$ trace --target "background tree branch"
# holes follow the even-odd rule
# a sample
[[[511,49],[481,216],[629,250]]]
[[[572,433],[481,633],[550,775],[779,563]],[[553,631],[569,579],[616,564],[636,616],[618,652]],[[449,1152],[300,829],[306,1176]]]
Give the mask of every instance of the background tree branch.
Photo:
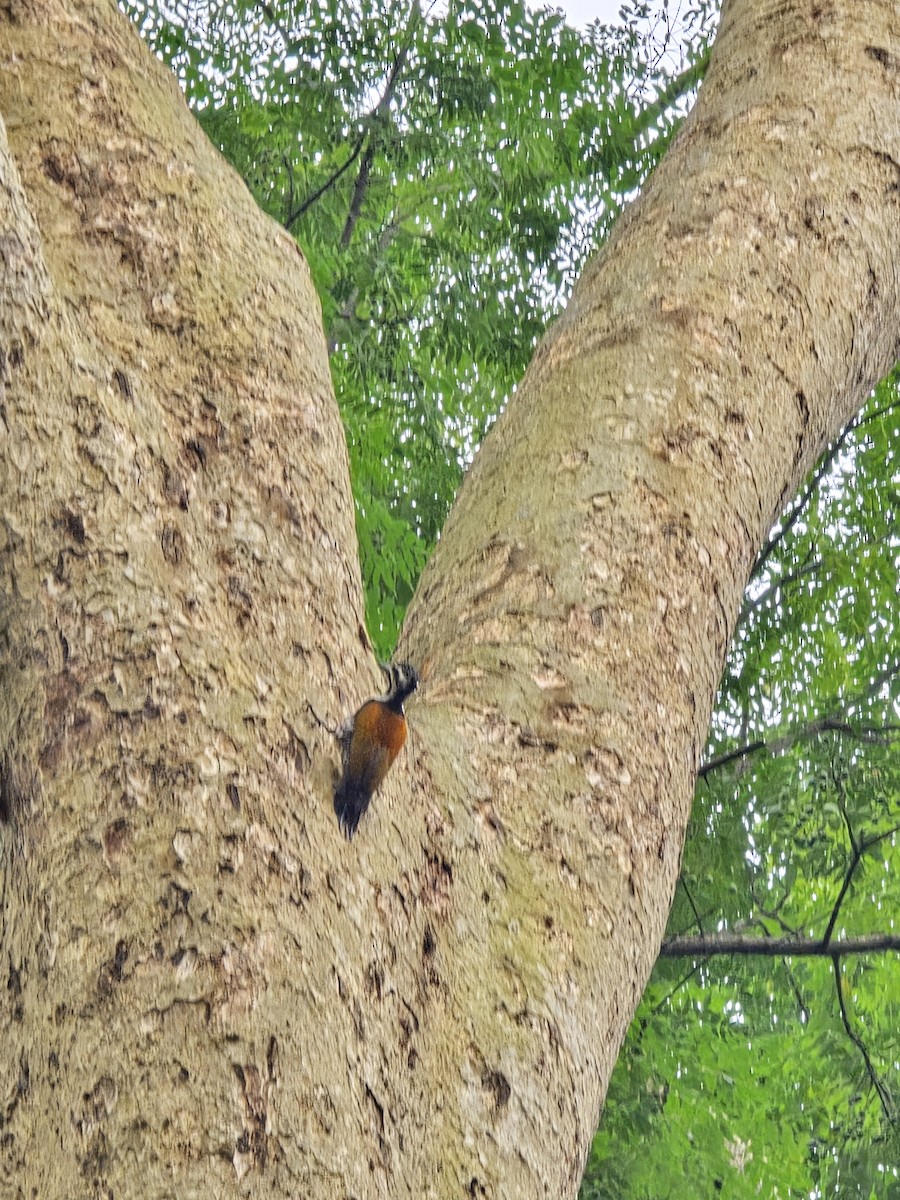
[[[834,958],[900,950],[900,935],[884,933],[848,935],[833,943],[824,938],[792,937],[769,938],[751,934],[737,933],[701,935],[682,935],[664,940],[660,948],[660,956],[664,958],[698,957],[705,958],[727,955],[774,958],[811,957]]]

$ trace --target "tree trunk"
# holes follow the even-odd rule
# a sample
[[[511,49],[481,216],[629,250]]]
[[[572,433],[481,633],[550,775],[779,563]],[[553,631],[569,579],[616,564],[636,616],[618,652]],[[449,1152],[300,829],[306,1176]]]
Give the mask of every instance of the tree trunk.
[[[410,712],[410,746],[350,845],[341,840],[330,804],[339,751],[329,729],[380,683],[364,629],[347,464],[316,302],[301,255],[200,135],[173,81],[106,1],[7,0],[0,17],[0,450],[3,676],[0,704],[0,865],[7,1002],[0,1008],[0,1167],[11,1195],[40,1196],[562,1197],[574,1196],[614,1059],[658,949],[677,873],[696,766],[739,599],[761,537],[805,470],[898,355],[900,18],[889,0],[731,0],[698,106],[662,166],[589,268],[471,470],[409,613],[400,654],[421,666],[425,685]]]

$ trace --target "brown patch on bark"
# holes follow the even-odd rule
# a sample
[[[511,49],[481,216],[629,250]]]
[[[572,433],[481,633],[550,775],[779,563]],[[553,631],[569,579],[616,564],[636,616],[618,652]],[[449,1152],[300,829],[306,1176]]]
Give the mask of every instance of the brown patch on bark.
[[[39,788],[37,776],[33,771],[26,769],[23,763],[14,761],[9,755],[3,755],[0,759],[0,822],[10,824],[15,823],[35,809]]]
[[[492,1094],[495,1114],[499,1113],[508,1104],[511,1094],[511,1087],[503,1072],[492,1070],[486,1070],[482,1075],[482,1086]]]

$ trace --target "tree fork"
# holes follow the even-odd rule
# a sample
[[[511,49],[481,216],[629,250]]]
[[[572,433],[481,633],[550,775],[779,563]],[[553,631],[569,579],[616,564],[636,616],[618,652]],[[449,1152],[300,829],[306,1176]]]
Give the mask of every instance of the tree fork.
[[[348,849],[330,812],[337,753],[327,729],[379,683],[365,636],[347,468],[318,310],[300,255],[202,138],[174,84],[109,3],[17,3],[0,17],[0,112],[3,116],[0,327],[5,341],[2,458],[4,675],[16,700],[2,710],[3,795],[18,796],[0,833],[8,1007],[1,1009],[2,1166],[12,1186],[54,1200],[78,1178],[99,1195],[574,1196],[613,1062],[662,939],[709,712],[744,583],[775,514],[814,459],[897,357],[898,122],[900,31],[894,5],[870,0],[727,2],[706,85],[672,150],[591,265],[475,461],[411,608],[400,649],[425,675],[422,700],[410,710],[411,748]]]

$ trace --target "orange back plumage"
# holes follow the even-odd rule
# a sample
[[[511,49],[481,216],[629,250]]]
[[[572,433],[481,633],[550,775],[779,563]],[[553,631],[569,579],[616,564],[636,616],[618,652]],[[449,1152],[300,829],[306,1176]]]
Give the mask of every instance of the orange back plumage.
[[[339,733],[342,746],[343,774],[334,796],[334,807],[340,827],[348,838],[352,837],[370,801],[405,743],[407,731],[403,702],[417,688],[418,676],[409,664],[405,663],[384,668],[392,683],[387,695],[366,701]]]
[[[356,714],[350,746],[347,775],[357,781],[361,787],[371,792],[377,790],[390,767],[404,745],[407,734],[406,719],[393,711],[382,701],[375,699],[365,703]]]

